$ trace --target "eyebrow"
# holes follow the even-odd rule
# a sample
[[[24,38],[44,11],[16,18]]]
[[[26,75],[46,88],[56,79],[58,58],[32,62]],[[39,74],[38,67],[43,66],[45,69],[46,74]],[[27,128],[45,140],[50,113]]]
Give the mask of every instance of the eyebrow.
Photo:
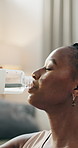
[[[50,60],[53,64],[57,66],[57,63],[55,59],[50,58],[49,60],[45,61],[45,66],[47,61],[48,63]]]

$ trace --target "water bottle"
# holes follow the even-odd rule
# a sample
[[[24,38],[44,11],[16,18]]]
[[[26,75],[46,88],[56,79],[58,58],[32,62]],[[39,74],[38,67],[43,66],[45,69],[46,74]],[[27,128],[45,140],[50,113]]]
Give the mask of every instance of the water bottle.
[[[24,72],[20,70],[12,70],[4,69],[0,69],[0,94],[20,94],[24,92],[27,88],[31,87],[32,83],[33,83],[33,79],[32,76],[26,76]]]

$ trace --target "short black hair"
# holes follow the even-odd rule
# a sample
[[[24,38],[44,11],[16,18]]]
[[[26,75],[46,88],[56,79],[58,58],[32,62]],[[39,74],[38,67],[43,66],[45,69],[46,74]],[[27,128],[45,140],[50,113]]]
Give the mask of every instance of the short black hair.
[[[78,43],[75,43],[69,47],[72,49],[72,53],[73,53],[72,55],[71,64],[72,62],[75,70],[74,77],[77,78],[78,78]]]
[[[72,46],[77,49],[78,49],[78,43],[74,43],[74,44],[70,46]]]

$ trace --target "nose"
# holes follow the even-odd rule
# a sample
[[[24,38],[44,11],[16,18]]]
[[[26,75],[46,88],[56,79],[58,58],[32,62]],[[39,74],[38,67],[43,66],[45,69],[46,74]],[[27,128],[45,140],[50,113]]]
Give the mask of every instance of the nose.
[[[40,68],[42,69],[39,69],[35,71],[32,73],[32,77],[36,80],[38,80],[41,76],[42,75],[44,70],[43,69],[45,68]]]

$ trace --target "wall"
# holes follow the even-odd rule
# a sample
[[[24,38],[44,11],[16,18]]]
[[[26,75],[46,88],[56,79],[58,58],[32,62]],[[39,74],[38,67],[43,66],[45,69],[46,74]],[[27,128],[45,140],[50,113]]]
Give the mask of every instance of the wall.
[[[12,67],[17,67],[25,71],[26,74],[31,74],[33,70],[34,70],[42,66],[45,59],[52,48],[52,44],[54,40],[54,42],[56,48],[56,44],[57,31],[58,25],[57,21],[56,17],[53,18],[56,19],[56,22],[54,28],[54,37],[52,42],[53,33],[52,35],[52,30],[52,25],[51,27],[53,20],[52,16],[53,10],[51,9],[54,9],[52,3],[57,4],[57,1],[52,0],[5,0],[0,0],[0,54],[0,65],[8,65]],[[73,43],[78,41],[78,18],[77,20],[78,10],[77,8],[78,4],[78,0],[72,0],[72,24],[71,25],[73,37],[72,38]],[[37,110],[37,119],[40,124],[41,129],[49,128],[49,124],[46,115],[43,111]],[[26,99],[28,95],[26,91],[25,93],[24,93],[20,95],[2,95],[1,97],[5,99],[8,99],[9,101],[24,102],[26,103]],[[67,22],[66,14],[68,16],[66,8],[71,1],[71,0],[64,0],[63,3],[64,9],[66,13],[65,12],[64,14]],[[68,29],[66,25],[66,23],[64,23],[64,27],[65,26],[64,30],[65,34],[64,39],[66,44],[68,37],[67,32],[66,34],[65,29],[66,27],[66,31]],[[55,16],[58,16],[57,13],[57,9],[55,9],[54,12]],[[61,5],[61,0],[58,1]],[[58,37],[60,38],[57,38],[58,39],[63,38],[59,36]],[[56,5],[57,8],[60,5]],[[43,119],[44,122],[42,122],[42,117]],[[56,37],[55,35],[56,32]]]
[[[73,0],[72,3],[73,10],[72,17],[72,23],[73,37],[73,42],[78,42],[78,0]]]
[[[28,70],[31,69],[31,71],[36,67],[41,65],[42,61],[41,57],[42,51],[42,15],[43,1],[41,0],[37,1],[37,0],[16,0],[7,0],[5,1],[1,0],[0,3],[0,44],[1,48],[0,49],[1,51],[0,64],[14,64],[20,65],[21,63],[22,68],[27,71]],[[33,68],[32,65],[32,60],[33,62]],[[29,56],[30,54],[30,59],[28,58]],[[8,58],[9,55],[9,60],[7,60]],[[36,55],[34,58],[34,54]],[[15,54],[15,58],[14,60],[14,56]],[[30,63],[29,65],[28,67],[28,63]],[[7,51],[7,56],[6,54]],[[14,50],[13,48],[14,46]],[[12,51],[11,49],[12,47]],[[19,57],[19,61],[18,59]],[[29,69],[28,68],[29,66]]]
[[[43,45],[43,11],[44,5],[43,7],[44,1],[45,0],[5,0],[0,0],[0,54],[0,65],[8,65],[5,67],[9,67],[14,68],[18,67],[18,69],[24,70],[25,73],[30,75],[32,71],[38,68],[43,65],[43,59],[42,55]],[[1,95],[1,98],[9,100],[9,101],[22,102],[26,103],[27,102],[26,99],[28,95],[28,93],[26,92],[20,95]],[[49,125],[48,125],[45,113],[42,111],[37,110],[36,114],[37,118],[37,120],[42,130],[43,129],[47,129]],[[44,120],[43,124],[42,121],[42,115]],[[45,126],[43,126],[45,122],[46,119],[46,122]]]

